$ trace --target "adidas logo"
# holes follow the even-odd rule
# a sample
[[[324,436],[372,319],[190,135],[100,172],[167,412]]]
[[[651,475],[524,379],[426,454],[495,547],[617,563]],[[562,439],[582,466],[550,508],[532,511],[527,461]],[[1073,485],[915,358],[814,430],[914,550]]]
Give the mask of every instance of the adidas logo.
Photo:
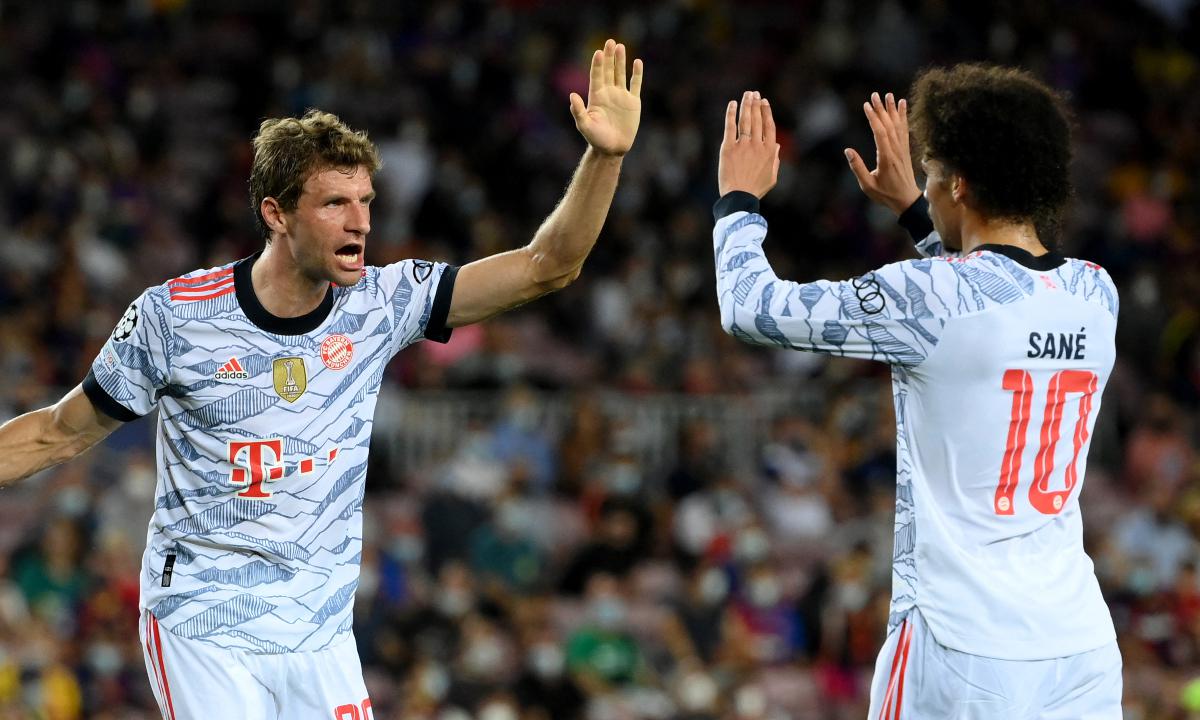
[[[228,362],[221,366],[215,373],[213,377],[217,380],[242,379],[246,379],[250,376],[244,369],[236,357],[231,357]]]

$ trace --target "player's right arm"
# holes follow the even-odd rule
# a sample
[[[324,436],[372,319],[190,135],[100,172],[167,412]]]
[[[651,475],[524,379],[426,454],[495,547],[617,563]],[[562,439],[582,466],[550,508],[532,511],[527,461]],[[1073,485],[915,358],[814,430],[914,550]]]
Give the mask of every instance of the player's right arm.
[[[0,486],[6,486],[44,469],[71,459],[93,446],[113,431],[121,422],[97,410],[79,384],[54,405],[24,414],[0,425],[0,455],[4,460],[0,465]]]
[[[892,93],[887,93],[882,99],[878,93],[873,93],[869,101],[864,103],[863,109],[871,128],[876,148],[876,169],[868,170],[862,157],[852,148],[845,148],[845,156],[861,190],[873,201],[885,207],[897,216],[899,223],[911,236],[919,254],[925,257],[958,256],[959,252],[947,250],[935,230],[928,213],[928,205],[916,180],[911,152],[906,99],[896,101]]]
[[[168,382],[174,343],[167,287],[159,286],[145,291],[127,309],[98,355],[84,381],[52,406],[19,416],[0,427],[0,486],[10,484],[40,470],[71,459],[99,442],[123,422],[133,420],[152,411]]]

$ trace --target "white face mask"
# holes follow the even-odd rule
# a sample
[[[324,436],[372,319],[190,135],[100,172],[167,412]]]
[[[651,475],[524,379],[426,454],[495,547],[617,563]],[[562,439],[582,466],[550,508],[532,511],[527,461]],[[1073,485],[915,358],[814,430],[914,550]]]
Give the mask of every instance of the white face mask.
[[[489,704],[480,710],[479,715],[479,720],[518,720],[518,715],[511,705],[501,702]]]
[[[613,629],[621,625],[625,618],[626,610],[624,602],[617,598],[609,597],[603,597],[591,602],[591,613],[597,624],[606,629]]]
[[[469,673],[479,677],[489,677],[499,670],[504,660],[504,649],[500,642],[492,637],[485,637],[473,642],[467,649],[464,656],[464,664]]]
[[[752,527],[740,532],[735,540],[734,555],[740,561],[748,563],[756,563],[766,559],[770,551],[770,542],[765,532],[758,528]]]
[[[463,616],[473,607],[473,599],[469,593],[463,590],[447,590],[440,593],[436,601],[436,605],[441,612],[448,616],[456,618]]]
[[[780,601],[781,593],[778,582],[774,577],[766,577],[753,580],[749,583],[749,598],[752,604],[761,608],[773,607]]]
[[[561,676],[565,663],[564,653],[557,645],[550,643],[540,643],[530,648],[528,655],[528,661],[533,673],[544,679],[556,679]]]
[[[441,700],[449,689],[450,679],[445,669],[440,664],[429,664],[422,670],[418,680],[419,686],[423,694],[436,702]]]
[[[729,580],[725,573],[717,568],[711,568],[705,572],[700,581],[700,595],[704,602],[710,605],[714,605],[725,600],[729,590]]]
[[[694,672],[685,677],[680,684],[679,691],[679,700],[683,710],[690,712],[708,712],[714,709],[714,705],[718,695],[718,689],[716,684],[710,676],[701,672]]]

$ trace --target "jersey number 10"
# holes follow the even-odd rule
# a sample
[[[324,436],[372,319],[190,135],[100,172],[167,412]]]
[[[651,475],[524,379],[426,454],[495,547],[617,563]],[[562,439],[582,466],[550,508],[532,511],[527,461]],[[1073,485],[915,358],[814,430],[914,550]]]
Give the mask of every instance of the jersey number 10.
[[[1098,385],[1098,375],[1088,370],[1064,370],[1055,373],[1050,380],[1039,434],[1040,442],[1034,463],[1034,477],[1029,489],[1029,499],[1034,508],[1043,514],[1052,515],[1060,512],[1078,481],[1077,461],[1088,436],[1088,420],[1092,407],[1092,399]],[[1002,462],[999,481],[994,500],[994,510],[997,515],[1014,515],[1014,496],[1017,489],[1030,418],[1033,393],[1033,378],[1027,370],[1009,369],[1003,375],[1003,388],[1013,392],[1012,409],[1005,454]],[[1081,393],[1073,435],[1074,453],[1065,470],[1064,489],[1050,490],[1050,476],[1054,469],[1055,450],[1059,439],[1066,396],[1070,393]]]

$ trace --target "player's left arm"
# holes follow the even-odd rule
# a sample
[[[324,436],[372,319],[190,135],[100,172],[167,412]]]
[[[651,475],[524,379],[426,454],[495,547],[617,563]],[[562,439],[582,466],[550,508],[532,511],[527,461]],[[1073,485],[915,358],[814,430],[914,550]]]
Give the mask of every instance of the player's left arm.
[[[456,327],[480,321],[569,285],[578,275],[600,232],[614,195],[624,154],[632,147],[640,120],[641,104],[640,97],[643,69],[641,60],[633,60],[631,76],[627,85],[625,46],[610,39],[592,58],[587,104],[576,92],[570,95],[571,110],[578,129],[589,145],[560,203],[541,225],[531,242],[524,247],[478,260],[462,267],[457,274],[446,326]]]
[[[743,96],[739,119],[735,102],[728,105],[718,176],[722,198],[714,206],[714,240],[717,290],[723,329],[744,342],[878,360],[893,364],[916,365],[935,347],[946,317],[950,312],[952,273],[943,261],[937,266],[930,260],[893,264],[850,280],[800,283],[779,279],[761,247],[767,233],[767,221],[758,211],[759,200],[774,186],[779,165],[775,128],[768,103],[751,92]]]

